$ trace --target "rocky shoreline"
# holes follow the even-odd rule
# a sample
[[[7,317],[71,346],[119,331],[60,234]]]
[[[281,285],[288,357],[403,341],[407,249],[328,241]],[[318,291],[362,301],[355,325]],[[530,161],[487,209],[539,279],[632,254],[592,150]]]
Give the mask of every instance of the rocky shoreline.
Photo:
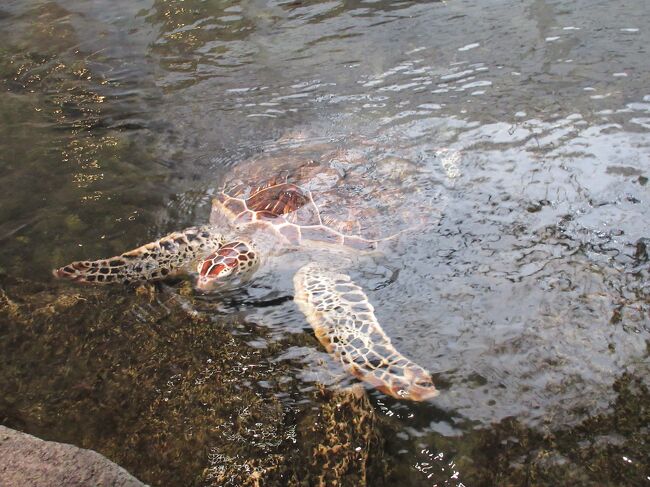
[[[0,486],[11,486],[49,487],[53,485],[72,487],[94,486],[99,487],[141,487],[146,486],[121,467],[95,451],[79,448],[72,445],[42,440],[33,436],[10,429],[0,425]]]

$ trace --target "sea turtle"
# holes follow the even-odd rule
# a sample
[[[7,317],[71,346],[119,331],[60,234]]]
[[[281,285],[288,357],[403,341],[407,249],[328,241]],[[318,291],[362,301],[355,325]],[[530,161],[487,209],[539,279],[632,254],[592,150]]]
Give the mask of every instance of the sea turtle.
[[[195,288],[202,292],[214,292],[229,286],[237,286],[255,275],[259,267],[274,262],[279,266],[297,268],[293,280],[295,292],[294,300],[314,330],[319,341],[351,374],[393,397],[421,401],[435,397],[438,393],[427,371],[397,351],[383,330],[363,289],[350,278],[345,269],[355,261],[349,257],[357,252],[371,251],[380,242],[349,234],[337,228],[314,200],[314,181],[332,174],[312,160],[287,175],[274,178],[262,184],[239,184],[236,188],[222,192],[213,199],[209,224],[176,232],[118,256],[102,260],[73,262],[54,271],[56,277],[83,283],[98,284],[118,283],[125,284],[163,279],[177,274],[190,274],[194,279]]]

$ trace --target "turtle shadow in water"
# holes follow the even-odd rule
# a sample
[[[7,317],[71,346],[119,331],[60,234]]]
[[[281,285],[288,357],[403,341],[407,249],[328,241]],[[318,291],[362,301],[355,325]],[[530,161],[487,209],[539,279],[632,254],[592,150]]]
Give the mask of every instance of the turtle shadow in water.
[[[225,291],[215,294],[216,293],[196,294],[195,301],[197,305],[197,311],[201,311],[206,312],[212,310],[224,314],[243,311],[254,308],[268,308],[282,305],[294,299],[293,295],[272,291],[259,295],[249,292],[250,286]]]

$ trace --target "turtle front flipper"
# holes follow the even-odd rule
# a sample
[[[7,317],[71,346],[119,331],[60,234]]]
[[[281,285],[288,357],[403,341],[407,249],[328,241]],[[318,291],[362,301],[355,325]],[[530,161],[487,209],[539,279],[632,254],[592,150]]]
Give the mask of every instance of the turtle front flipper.
[[[224,238],[210,227],[192,227],[180,232],[174,232],[160,239],[114,257],[92,261],[77,261],[52,271],[55,277],[82,283],[95,284],[108,284],[113,283],[128,284],[136,282],[164,279],[172,274],[185,270],[188,266],[224,243]]]
[[[381,391],[394,397],[421,401],[435,397],[439,393],[432,382],[430,375],[426,370],[405,357],[396,350],[378,322],[373,308],[362,288],[353,282],[349,276],[328,270],[316,264],[308,264],[299,270],[294,279],[294,283],[296,291],[295,300],[310,324],[314,328],[316,336],[326,349],[342,362],[345,368],[360,379],[369,383]]]

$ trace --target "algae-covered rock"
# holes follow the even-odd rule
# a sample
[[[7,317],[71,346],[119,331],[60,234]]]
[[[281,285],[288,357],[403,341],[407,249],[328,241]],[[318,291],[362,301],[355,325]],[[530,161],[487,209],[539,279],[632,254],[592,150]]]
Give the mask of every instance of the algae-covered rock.
[[[386,476],[386,465],[384,461],[382,440],[377,426],[378,418],[362,386],[357,385],[352,388],[334,391],[319,387],[311,398],[316,408],[310,408],[302,413],[296,425],[290,428],[288,438],[294,446],[287,450],[278,449],[280,437],[276,434],[269,435],[276,443],[266,449],[262,448],[268,454],[249,457],[243,452],[226,454],[215,449],[211,453],[210,459],[211,465],[204,473],[204,485],[217,486],[253,486],[268,485],[361,487],[382,484]],[[272,421],[257,424],[258,432],[253,436],[264,436],[257,433],[274,428]],[[232,439],[238,444],[246,443],[246,439],[236,434]],[[277,413],[256,416],[258,418],[277,418]]]
[[[324,485],[354,486],[373,485],[368,479],[384,477],[380,447],[377,419],[364,393],[334,392],[307,387],[297,379],[290,362],[276,360],[283,349],[296,345],[318,346],[310,334],[291,335],[279,342],[270,338],[268,329],[242,321],[237,313],[220,314],[218,304],[198,300],[187,293],[148,287],[138,289],[106,288],[58,288],[5,278],[0,284],[4,290],[0,304],[0,378],[0,419],[7,426],[99,451],[147,483],[157,486]]]
[[[514,417],[486,427],[475,427],[428,404],[395,403],[396,414],[374,394],[371,402],[363,388],[343,389],[327,388],[300,378],[306,364],[282,358],[289,349],[318,349],[317,341],[309,332],[283,335],[248,320],[236,310],[223,311],[220,299],[196,298],[184,282],[172,288],[145,286],[138,289],[59,287],[0,276],[0,423],[13,429],[98,451],[151,486],[327,486],[450,485],[492,486],[497,485],[641,485],[648,475],[650,404],[647,382],[638,371],[621,376],[613,386],[618,396],[608,411],[571,426],[558,425],[550,416],[543,427],[526,425]],[[446,435],[429,430],[432,421],[457,426]]]
[[[316,417],[307,417],[300,426],[303,443],[308,449],[313,475],[310,485],[327,486],[363,486],[376,484],[369,481],[373,473],[382,471],[385,467],[383,463],[383,441],[377,428],[378,418],[362,386],[357,383],[354,387],[341,390],[320,389],[320,393],[325,400]]]

